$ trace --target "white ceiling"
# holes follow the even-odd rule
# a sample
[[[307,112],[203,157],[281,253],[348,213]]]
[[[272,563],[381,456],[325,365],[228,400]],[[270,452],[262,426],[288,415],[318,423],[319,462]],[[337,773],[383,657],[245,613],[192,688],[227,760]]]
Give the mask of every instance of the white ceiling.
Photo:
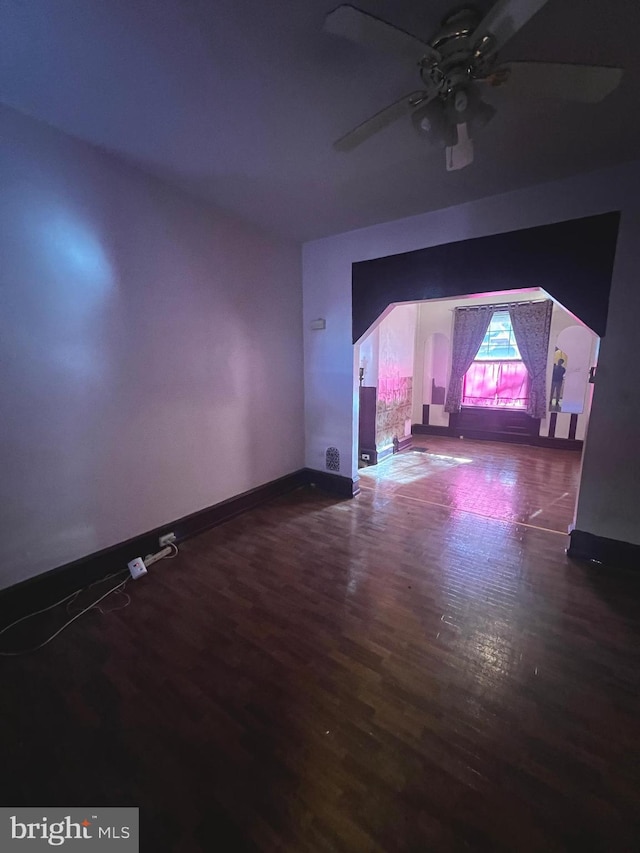
[[[591,106],[539,100],[511,101],[506,86],[493,95],[504,102],[497,116],[476,140],[476,161],[462,172],[446,173],[442,151],[430,151],[406,119],[391,126],[350,154],[333,153],[331,141],[419,83],[414,66],[322,33],[323,18],[339,0],[49,0],[0,0],[0,100],[82,139],[100,145],[262,227],[297,240],[305,240],[442,207],[638,157],[640,138],[640,62],[637,43],[640,30],[640,3],[635,0],[551,0],[506,46],[501,57],[620,65],[626,68],[622,86],[600,105]],[[355,4],[427,39],[456,0],[354,0]],[[480,0],[482,10],[493,4]]]

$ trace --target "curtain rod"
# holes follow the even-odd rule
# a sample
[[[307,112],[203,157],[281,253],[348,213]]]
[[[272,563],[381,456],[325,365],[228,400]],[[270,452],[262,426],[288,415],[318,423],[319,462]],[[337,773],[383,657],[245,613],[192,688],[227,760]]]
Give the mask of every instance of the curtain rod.
[[[506,303],[461,306],[457,308],[448,309],[452,311],[461,310],[474,310],[491,308],[492,309],[502,309],[520,305],[537,304],[541,304],[550,300],[527,300],[523,301],[519,301]]]

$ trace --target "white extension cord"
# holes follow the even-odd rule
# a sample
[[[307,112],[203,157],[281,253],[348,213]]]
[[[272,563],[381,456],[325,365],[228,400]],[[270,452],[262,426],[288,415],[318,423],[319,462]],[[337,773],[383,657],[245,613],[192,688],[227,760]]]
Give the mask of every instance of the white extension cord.
[[[139,577],[147,573],[146,567],[164,558],[175,558],[178,554],[178,547],[172,543],[155,554],[148,555],[144,560],[137,558],[129,563],[129,570],[130,576],[121,580],[90,605],[77,612],[53,634],[40,644],[29,649],[16,651],[0,651],[0,656],[17,656],[41,649],[49,643],[78,618],[92,609],[99,609],[102,613],[111,611],[104,611],[99,606],[102,601],[116,591],[122,591],[131,577]],[[123,569],[85,587],[79,589],[57,602],[20,618],[11,623],[0,630],[0,636],[16,625],[42,613],[49,611],[62,604],[67,603],[67,610],[80,593],[98,583],[123,574]],[[134,576],[130,565],[138,561],[142,565],[143,571]],[[127,595],[128,600],[126,606],[130,600]]]
[[[144,560],[140,557],[136,557],[128,563],[128,568],[132,579],[136,580],[147,574],[147,567],[164,558],[172,558],[178,555],[178,551],[177,546],[170,542],[169,545],[157,553],[147,555]]]
[[[172,546],[171,545],[164,548],[160,551],[155,554],[147,555],[144,559],[145,566],[147,567],[160,560],[171,555],[175,556],[177,554],[177,550],[176,546]],[[172,555],[172,547],[176,550]]]

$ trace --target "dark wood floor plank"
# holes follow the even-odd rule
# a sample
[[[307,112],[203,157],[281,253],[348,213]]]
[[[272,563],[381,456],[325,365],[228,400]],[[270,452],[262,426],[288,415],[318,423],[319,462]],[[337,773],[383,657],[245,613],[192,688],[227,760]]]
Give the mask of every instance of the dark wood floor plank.
[[[2,802],[14,804],[125,804],[141,806],[143,851],[251,850],[260,851],[590,850],[637,850],[640,807],[640,577],[569,562],[564,551],[578,480],[579,458],[563,451],[424,437],[430,454],[402,454],[364,473],[362,494],[352,501],[336,501],[313,489],[304,489],[251,512],[182,545],[178,559],[153,566],[147,578],[130,585],[131,605],[105,615],[88,613],[42,651],[20,658],[2,658],[1,720]],[[42,639],[51,625],[61,624],[65,614],[54,614],[3,643]]]

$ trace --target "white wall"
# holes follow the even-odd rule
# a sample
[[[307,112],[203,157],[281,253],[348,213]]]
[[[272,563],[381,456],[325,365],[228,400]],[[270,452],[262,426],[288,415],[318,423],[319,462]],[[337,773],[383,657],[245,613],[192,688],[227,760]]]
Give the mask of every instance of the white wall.
[[[0,588],[119,542],[300,468],[303,464],[301,295],[299,246],[279,244],[118,161],[3,107],[0,112],[0,321],[2,433],[2,560]]]
[[[309,467],[322,468],[325,449],[330,443],[340,448],[344,475],[357,476],[355,378],[351,328],[351,263],[445,243],[621,209],[622,217],[613,277],[607,335],[602,343],[589,432],[584,457],[582,486],[576,527],[595,534],[640,544],[640,481],[628,459],[637,456],[637,435],[640,418],[640,398],[628,384],[628,374],[619,366],[632,363],[640,305],[640,288],[637,283],[640,255],[640,163],[635,163],[509,193],[308,243],[303,248],[303,272],[305,335],[305,404],[306,460]],[[322,339],[312,339],[307,323],[316,316],[327,317],[328,325]]]
[[[449,416],[444,410],[444,404],[431,404],[432,380],[436,374],[446,389],[449,380],[451,364],[451,349],[453,322],[451,300],[435,300],[431,302],[419,304],[418,325],[416,340],[416,362],[415,388],[422,391],[422,396],[414,395],[413,422],[417,424],[422,423],[422,406],[424,402],[430,405],[430,424],[440,426],[448,426]],[[436,349],[439,345],[441,349],[446,349],[446,357],[441,351],[439,359]],[[440,345],[435,342],[435,336],[439,336]]]
[[[380,341],[379,376],[388,377],[392,376],[413,377],[414,373],[414,358],[417,312],[417,304],[413,303],[396,305],[391,312],[384,318],[379,327]]]
[[[358,358],[359,368],[363,368],[364,372],[362,385],[366,387],[377,387],[379,375],[379,357],[380,337],[379,332],[380,326],[376,326],[359,345],[359,354]]]
[[[595,364],[594,355],[595,346],[594,335],[585,327],[573,324],[565,328],[557,335],[555,343],[558,353],[564,353],[563,359],[565,371],[562,393],[562,411],[579,415],[584,412],[586,394],[589,378],[589,369]]]
[[[584,333],[590,338],[588,366],[582,370],[582,375],[579,379],[584,390],[584,408],[577,416],[576,439],[581,440],[585,438],[590,414],[591,402],[591,388],[587,384],[589,367],[596,364],[599,337],[576,321],[575,317],[558,305],[554,304],[550,333],[547,369],[547,394],[550,396],[555,348],[562,333],[574,329]],[[570,428],[571,414],[563,404],[564,411],[557,413],[555,432],[555,438],[568,438]],[[550,423],[548,414],[541,422],[539,435],[548,436]],[[568,377],[574,378],[568,371],[565,380],[565,391]],[[568,369],[573,370],[572,360],[569,359]]]
[[[407,303],[395,306],[381,320],[359,343],[359,364],[365,367],[365,380],[363,385],[377,387],[380,376],[386,378],[392,375],[411,378],[414,374],[414,359],[416,331],[419,303]]]

